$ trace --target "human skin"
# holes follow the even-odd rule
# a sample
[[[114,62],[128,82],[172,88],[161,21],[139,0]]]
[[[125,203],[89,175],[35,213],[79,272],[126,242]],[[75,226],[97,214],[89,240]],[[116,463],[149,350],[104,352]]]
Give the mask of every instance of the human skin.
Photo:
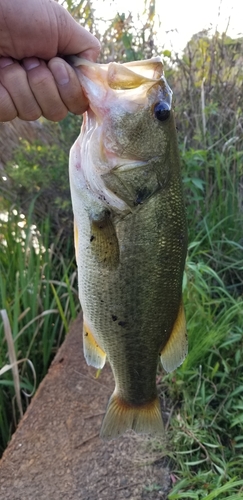
[[[59,56],[65,56],[74,54],[96,62],[100,47],[98,40],[90,33],[79,25],[63,7],[53,0],[0,0],[0,121],[4,122],[12,120],[17,116],[23,120],[35,120],[42,116],[53,121],[61,121],[69,111],[75,114],[81,114],[86,111],[88,104],[81,87],[75,70]]]

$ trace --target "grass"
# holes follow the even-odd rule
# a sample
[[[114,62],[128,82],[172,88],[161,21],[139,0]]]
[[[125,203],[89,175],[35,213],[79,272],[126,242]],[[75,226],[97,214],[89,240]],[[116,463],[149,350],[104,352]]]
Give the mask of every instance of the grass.
[[[206,266],[193,266],[190,261],[187,267],[190,277],[185,290],[185,300],[188,319],[189,354],[182,367],[172,374],[167,376],[168,393],[175,406],[171,423],[171,436],[176,467],[175,474],[181,479],[176,485],[169,498],[183,498],[182,493],[185,493],[184,498],[205,498],[214,491],[218,491],[216,498],[228,498],[224,489],[221,494],[219,488],[228,484],[229,493],[237,493],[241,485],[243,493],[243,481],[237,482],[242,479],[243,463],[243,419],[242,415],[243,403],[243,359],[242,354],[243,306],[241,298],[232,299],[218,277],[217,297],[212,301],[210,284],[212,278]],[[242,494],[235,498],[242,498]]]
[[[189,338],[189,354],[182,366],[173,373],[164,376],[161,388],[167,400],[171,401],[172,413],[169,430],[171,466],[176,481],[168,498],[174,500],[182,498],[191,499],[239,499],[243,497],[243,354],[242,332],[243,328],[243,266],[242,221],[239,215],[239,194],[237,188],[239,182],[240,168],[238,163],[234,163],[234,175],[229,174],[233,156],[239,163],[241,156],[231,151],[231,156],[220,157],[221,169],[219,174],[219,156],[217,151],[190,150],[184,153],[185,183],[188,204],[189,237],[190,241],[183,286]],[[76,272],[74,263],[66,264],[62,241],[58,238],[52,243],[49,222],[45,222],[39,233],[31,224],[31,213],[28,219],[29,223],[21,219],[16,211],[11,210],[7,221],[1,221],[0,262],[1,279],[0,284],[1,307],[4,311],[3,318],[0,322],[0,441],[1,451],[6,446],[19,418],[30,402],[27,394],[32,394],[45,374],[52,359],[67,331],[70,322],[76,315],[79,307],[77,293]],[[212,187],[207,184],[205,170],[215,164]],[[5,337],[12,345],[8,349]]]
[[[170,454],[173,458],[174,474],[177,480],[168,498],[174,500],[183,498],[190,499],[243,499],[243,493],[243,317],[243,268],[242,217],[239,217],[239,194],[237,190],[240,172],[240,168],[236,168],[234,177],[229,174],[229,159],[221,157],[221,171],[214,176],[214,186],[210,197],[207,192],[210,188],[198,181],[190,189],[188,172],[185,180],[190,202],[188,207],[190,223],[189,229],[190,241],[184,281],[184,299],[188,326],[189,354],[182,366],[173,373],[165,376],[161,389],[172,402],[173,412],[170,424]],[[218,153],[215,153],[215,163],[217,171]]]
[[[167,401],[171,401],[172,415],[168,431],[170,446],[168,453],[172,459],[171,466],[176,481],[169,496],[169,500],[183,499],[220,499],[237,500],[243,498],[243,284],[242,162],[243,156],[242,140],[235,141],[236,135],[229,119],[229,130],[222,133],[213,128],[214,135],[203,138],[192,136],[194,130],[182,131],[185,137],[190,136],[190,148],[185,140],[181,146],[181,152],[187,208],[189,235],[189,248],[183,284],[184,299],[188,328],[189,354],[182,366],[171,374],[163,375],[161,389]],[[66,249],[60,238],[52,239],[48,220],[44,223],[39,232],[31,226],[31,212],[28,218],[28,224],[10,209],[8,221],[1,221],[0,252],[0,307],[3,311],[0,321],[0,451],[6,446],[19,418],[28,405],[29,399],[25,394],[32,394],[45,374],[51,361],[79,307],[78,301],[75,264],[69,261]]]
[[[69,322],[76,317],[79,308],[76,279],[76,267],[73,262],[67,265],[61,253],[62,242],[57,238],[55,242],[51,242],[48,219],[44,224],[39,233],[31,223],[31,213],[28,218],[29,222],[21,218],[16,210],[11,210],[8,215],[8,220],[0,220],[1,230],[0,253],[0,307],[2,311],[2,322],[0,318],[0,453],[5,448],[16,425],[23,412],[29,404],[28,394],[32,394],[46,373],[50,363],[53,358],[67,331]]]
[[[241,155],[231,150],[230,155],[223,156],[211,148],[210,152],[203,150],[182,152],[185,173],[184,178],[188,210],[189,232],[189,248],[183,286],[189,338],[189,354],[182,366],[171,374],[164,376],[161,388],[167,400],[171,401],[172,413],[169,430],[171,466],[176,480],[168,499],[243,499],[243,336],[243,265],[242,220],[238,213],[240,205],[238,188],[241,172]],[[61,239],[51,240],[48,219],[39,232],[31,224],[31,213],[28,218],[29,223],[21,219],[16,211],[10,210],[8,221],[1,221],[0,260],[0,285],[1,307],[4,311],[0,325],[0,451],[6,446],[19,418],[30,402],[27,394],[32,394],[45,374],[52,359],[67,331],[70,321],[75,318],[79,307],[77,294],[76,271],[73,262],[67,264]]]

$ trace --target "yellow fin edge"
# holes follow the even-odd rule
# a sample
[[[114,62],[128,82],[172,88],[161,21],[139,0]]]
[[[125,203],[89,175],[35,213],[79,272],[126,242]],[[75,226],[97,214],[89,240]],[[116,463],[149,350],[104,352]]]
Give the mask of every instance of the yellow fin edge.
[[[88,365],[90,365],[98,369],[102,369],[104,367],[106,359],[106,354],[100,347],[98,343],[95,339],[90,329],[84,321],[83,326],[83,347],[85,359]]]
[[[139,406],[131,405],[119,398],[115,391],[109,401],[106,414],[103,421],[100,433],[100,437],[104,439],[111,439],[116,438],[123,434],[127,430],[132,429],[138,433],[146,433],[156,435],[164,435],[164,427],[160,407],[160,403],[158,397],[157,397],[151,402]]]
[[[165,346],[160,355],[161,362],[164,369],[168,372],[172,371],[182,364],[188,352],[188,346],[186,330],[186,321],[183,303],[181,303],[178,313],[177,318],[174,324],[172,332],[168,341]]]
[[[74,220],[74,240],[75,252],[76,262],[78,262],[78,229],[75,219]]]

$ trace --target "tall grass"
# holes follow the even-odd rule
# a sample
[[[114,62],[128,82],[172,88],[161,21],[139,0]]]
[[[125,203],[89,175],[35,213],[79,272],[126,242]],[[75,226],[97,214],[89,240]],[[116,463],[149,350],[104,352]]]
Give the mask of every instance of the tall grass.
[[[173,500],[182,498],[191,499],[243,499],[243,317],[243,243],[242,239],[243,223],[240,211],[239,180],[241,174],[240,157],[234,150],[229,156],[219,153],[191,151],[186,153],[189,163],[185,177],[185,183],[189,201],[188,210],[190,241],[184,280],[184,297],[188,327],[189,353],[182,366],[174,373],[166,376],[162,389],[170,399],[174,409],[170,429],[171,446],[176,482],[168,499]],[[202,167],[210,156],[213,184],[202,182]],[[193,156],[200,161],[200,177],[195,174],[199,169],[192,161]],[[237,160],[232,174],[232,157]]]
[[[203,263],[189,261],[187,267],[189,278],[185,291],[185,301],[188,320],[189,354],[182,367],[173,374],[166,377],[168,385],[167,392],[174,405],[174,412],[171,424],[171,437],[173,444],[175,474],[179,480],[169,497],[172,500],[179,498],[209,498],[205,495],[217,491],[216,499],[227,498],[226,489],[220,493],[219,488],[228,484],[229,494],[241,492],[236,498],[243,498],[243,481],[239,482],[242,478],[243,464],[243,347],[242,337],[243,325],[243,302],[241,297],[235,298],[230,295],[218,275]],[[211,294],[216,291],[215,299]]]
[[[58,237],[54,242],[50,241],[49,221],[47,219],[39,232],[31,223],[31,213],[27,221],[21,218],[16,210],[10,210],[7,220],[1,220],[0,261],[0,307],[4,312],[0,321],[0,448],[0,452],[4,449],[22,413],[30,403],[26,393],[32,394],[35,388],[45,375],[51,361],[64,337],[71,320],[75,318],[79,307],[77,294],[76,273],[76,268],[73,262],[66,264],[60,250],[64,245]],[[18,363],[17,370],[17,377],[19,374],[20,396],[16,391],[16,363]],[[13,343],[12,355],[7,340],[11,336]],[[16,406],[16,400],[19,396],[21,401]]]

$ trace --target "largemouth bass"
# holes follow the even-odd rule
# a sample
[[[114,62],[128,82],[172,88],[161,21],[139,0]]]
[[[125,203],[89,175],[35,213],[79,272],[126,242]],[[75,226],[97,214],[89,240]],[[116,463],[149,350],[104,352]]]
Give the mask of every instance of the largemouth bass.
[[[89,108],[84,117],[80,135],[70,151],[70,181],[74,218],[75,245],[78,268],[79,297],[82,306],[84,323],[83,334],[84,355],[88,364],[101,369],[108,358],[115,380],[115,390],[110,399],[101,429],[101,437],[114,438],[131,428],[137,432],[157,434],[163,432],[163,424],[156,386],[156,373],[159,357],[165,370],[170,372],[182,363],[187,353],[186,324],[182,298],[182,280],[187,248],[187,233],[176,131],[172,107],[172,93],[163,75],[163,66],[159,56],[149,60],[122,64],[97,64],[75,58],[71,61],[77,66],[81,84],[89,101]]]

